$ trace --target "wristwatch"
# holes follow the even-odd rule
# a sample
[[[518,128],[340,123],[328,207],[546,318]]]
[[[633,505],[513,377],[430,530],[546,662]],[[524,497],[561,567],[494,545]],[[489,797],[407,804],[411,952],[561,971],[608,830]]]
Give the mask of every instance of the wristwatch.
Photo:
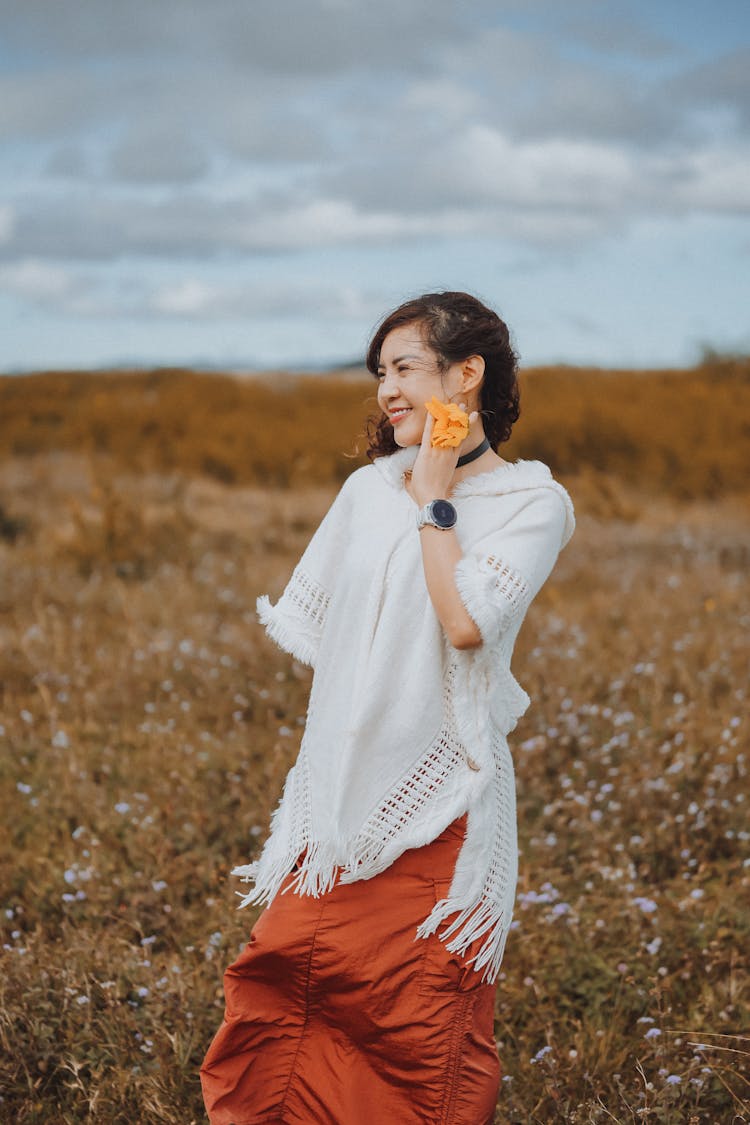
[[[457,521],[457,511],[453,504],[445,499],[435,499],[417,512],[417,530],[429,525],[444,530],[453,528]]]

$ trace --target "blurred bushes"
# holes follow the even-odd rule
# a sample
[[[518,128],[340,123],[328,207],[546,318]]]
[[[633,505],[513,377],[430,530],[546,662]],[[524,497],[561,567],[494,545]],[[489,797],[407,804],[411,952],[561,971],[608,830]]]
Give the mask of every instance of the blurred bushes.
[[[512,456],[538,457],[564,476],[587,470],[610,474],[645,491],[662,492],[678,498],[710,498],[747,489],[750,458],[750,358],[745,360],[708,362],[688,371],[616,372],[569,368],[548,368],[527,372],[522,382],[522,416],[509,447]]]
[[[285,487],[339,482],[365,460],[364,420],[376,411],[374,380],[363,369],[361,377],[268,375],[247,378],[162,368],[148,372],[54,373],[0,377],[0,446],[9,455],[29,455],[58,449],[109,455],[118,466],[136,471],[176,471],[212,477],[226,484],[259,484]],[[707,358],[700,366],[688,371],[620,372],[558,367],[531,369],[522,373],[522,415],[512,439],[501,451],[507,459],[538,458],[562,476],[611,474],[627,484],[681,498],[713,497],[746,489],[750,439],[750,359]]]

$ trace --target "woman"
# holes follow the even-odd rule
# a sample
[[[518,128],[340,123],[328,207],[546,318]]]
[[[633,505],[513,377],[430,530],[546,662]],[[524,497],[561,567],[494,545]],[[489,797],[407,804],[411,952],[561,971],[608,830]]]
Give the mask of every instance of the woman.
[[[200,1071],[212,1125],[321,1122],[325,1125],[480,1125],[493,1120],[500,1072],[493,1032],[494,988],[512,915],[518,864],[513,769],[506,737],[530,702],[510,672],[511,651],[526,610],[574,529],[570,497],[540,461],[505,462],[495,451],[518,418],[517,363],[504,322],[476,298],[451,292],[425,295],[398,308],[377,328],[366,362],[377,381],[381,417],[370,433],[371,464],[354,472],[344,484],[275,606],[259,598],[259,616],[274,641],[315,670],[304,736],[259,860],[233,872],[255,884],[242,903],[268,901],[247,946],[225,975],[226,1015]],[[458,426],[459,445],[449,444],[452,426]]]

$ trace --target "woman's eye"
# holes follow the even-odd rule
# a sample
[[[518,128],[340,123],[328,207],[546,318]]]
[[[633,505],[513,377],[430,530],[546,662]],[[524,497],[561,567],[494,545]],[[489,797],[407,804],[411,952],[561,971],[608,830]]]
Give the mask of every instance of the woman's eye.
[[[395,368],[395,372],[399,375],[409,373],[411,369],[408,365],[404,366],[399,366]],[[386,376],[387,373],[384,371],[379,371],[375,374],[375,378],[379,381],[383,380]]]

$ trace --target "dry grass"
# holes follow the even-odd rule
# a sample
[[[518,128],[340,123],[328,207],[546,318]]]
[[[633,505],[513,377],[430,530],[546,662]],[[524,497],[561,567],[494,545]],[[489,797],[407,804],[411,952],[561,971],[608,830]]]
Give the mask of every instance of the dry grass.
[[[364,371],[360,379],[278,376],[246,379],[184,371],[158,370],[138,373],[56,373],[0,378],[0,448],[18,456],[62,450],[107,455],[122,469],[206,475],[226,483],[294,486],[340,482],[364,458],[363,421],[376,408],[374,379]],[[748,488],[747,467],[750,462],[750,359],[712,362],[689,371],[613,372],[560,367],[527,371],[522,374],[522,420],[507,448],[509,458],[538,457],[560,474],[578,473],[584,465],[595,476],[611,474],[646,491],[684,498],[712,497]]]
[[[330,477],[316,460],[307,488],[261,488],[235,412],[234,484],[200,470],[198,432],[169,448],[137,440],[133,386],[108,457],[91,445],[87,394],[76,401],[79,448],[37,436],[20,450],[20,398],[3,425],[16,451],[0,464],[0,855],[3,943],[0,988],[1,1118],[16,1124],[203,1122],[196,1068],[221,1016],[221,971],[247,937],[254,914],[236,911],[229,868],[257,850],[300,739],[310,675],[265,640],[252,612],[257,592],[278,592],[348,465],[334,453]],[[677,503],[673,495],[615,479],[598,466],[565,479],[580,510],[579,530],[530,613],[518,646],[514,669],[534,701],[514,735],[522,855],[517,920],[497,992],[497,1034],[505,1073],[498,1120],[515,1123],[588,1122],[716,1123],[749,1120],[748,1001],[747,694],[750,538],[741,495]],[[713,438],[700,455],[728,476],[735,453]],[[690,495],[715,496],[714,476],[689,486]],[[49,392],[47,409],[69,415],[72,398],[55,405]],[[635,449],[640,464],[656,456],[646,443]]]

